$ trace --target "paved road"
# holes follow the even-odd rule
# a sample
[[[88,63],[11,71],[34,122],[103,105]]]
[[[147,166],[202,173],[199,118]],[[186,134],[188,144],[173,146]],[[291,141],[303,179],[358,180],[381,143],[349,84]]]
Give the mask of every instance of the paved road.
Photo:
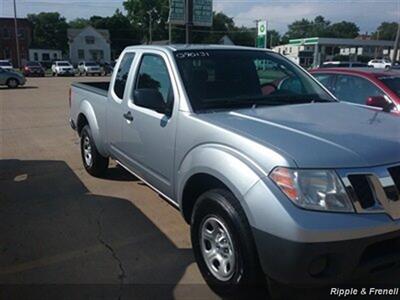
[[[216,298],[205,285],[192,256],[188,227],[178,212],[135,178],[114,164],[106,178],[99,179],[89,176],[82,167],[77,137],[68,125],[68,91],[70,83],[77,80],[109,80],[104,78],[29,78],[26,86],[16,90],[0,89],[0,284],[103,284],[93,287],[92,292],[100,288],[106,288],[117,300],[120,294],[119,288],[121,283],[140,284],[139,291],[137,287],[127,287],[128,291],[154,293],[167,297],[186,298],[193,295],[200,299]],[[70,286],[63,288],[77,291],[82,287]]]
[[[104,78],[29,78],[26,86],[16,90],[0,89],[0,299],[172,299],[213,299],[217,298],[204,283],[193,258],[189,235],[189,229],[177,211],[134,177],[113,164],[106,178],[100,179],[89,176],[82,167],[77,137],[68,125],[68,90],[71,82],[77,80],[83,81],[104,80]],[[380,278],[381,282],[399,282],[399,274]],[[27,288],[20,284],[39,284]]]

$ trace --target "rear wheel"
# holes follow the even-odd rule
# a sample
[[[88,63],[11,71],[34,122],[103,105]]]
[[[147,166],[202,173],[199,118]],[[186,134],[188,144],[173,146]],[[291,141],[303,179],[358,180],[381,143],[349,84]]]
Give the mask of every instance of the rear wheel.
[[[83,164],[88,173],[96,177],[99,177],[105,173],[108,167],[109,160],[107,157],[103,157],[98,151],[94,142],[90,128],[87,124],[82,130],[81,135],[81,153]]]
[[[7,86],[10,88],[17,88],[19,84],[19,81],[15,78],[11,78],[7,80]]]
[[[191,222],[191,236],[194,253],[200,270],[205,280],[215,292],[222,296],[237,295],[239,293],[260,292],[260,289],[253,289],[263,283],[258,257],[249,224],[239,202],[232,193],[225,189],[215,189],[204,193],[200,196],[196,202]],[[264,291],[267,289],[260,288]]]

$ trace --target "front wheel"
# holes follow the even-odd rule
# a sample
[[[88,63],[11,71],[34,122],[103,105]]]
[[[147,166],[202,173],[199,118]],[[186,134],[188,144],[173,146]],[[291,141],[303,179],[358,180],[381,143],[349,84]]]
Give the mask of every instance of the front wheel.
[[[87,124],[82,130],[81,135],[81,153],[83,164],[87,172],[95,177],[99,177],[103,175],[106,171],[108,167],[109,160],[107,157],[103,157],[98,151],[94,142],[90,128]]]
[[[13,78],[9,78],[11,79],[8,79],[7,84],[8,87],[13,89],[18,87],[19,83],[17,79]]]
[[[198,266],[205,280],[216,293],[222,296],[236,295],[243,292],[255,291],[254,287],[263,284],[258,257],[253,239],[251,230],[243,210],[239,202],[232,193],[224,189],[216,189],[203,193],[196,202],[191,222],[191,237],[193,249]]]

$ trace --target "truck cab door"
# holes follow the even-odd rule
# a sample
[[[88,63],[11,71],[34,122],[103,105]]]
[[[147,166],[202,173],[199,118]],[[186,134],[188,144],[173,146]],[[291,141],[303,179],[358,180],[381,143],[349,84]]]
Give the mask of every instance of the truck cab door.
[[[113,157],[121,160],[122,144],[122,125],[124,121],[123,115],[125,111],[124,102],[126,92],[128,84],[128,79],[132,65],[135,56],[135,52],[125,52],[116,66],[116,68],[111,80],[108,95],[108,104],[105,112],[107,120],[107,139],[109,147],[109,150]]]
[[[127,157],[129,166],[134,172],[168,197],[173,198],[173,185],[175,142],[177,106],[174,100],[178,100],[176,84],[172,79],[172,69],[167,56],[163,53],[147,51],[141,55],[139,64],[136,69],[135,76],[130,94],[128,96],[125,108],[126,117],[123,126],[123,150]],[[164,101],[165,106],[169,108],[164,112],[154,107],[154,104],[149,97],[147,104],[145,98],[140,101],[135,100],[134,95],[136,91],[142,91],[146,95],[152,95],[157,94],[159,100]]]

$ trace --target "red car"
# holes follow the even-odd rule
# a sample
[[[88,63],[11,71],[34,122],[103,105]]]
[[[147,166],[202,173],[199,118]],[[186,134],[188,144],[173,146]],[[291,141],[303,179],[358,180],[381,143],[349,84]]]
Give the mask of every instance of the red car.
[[[321,68],[312,70],[309,72],[334,94],[339,100],[362,105],[368,105],[381,108],[386,111],[395,113],[400,116],[400,71],[394,70],[378,70],[371,68],[362,68],[358,69],[352,68]]]

